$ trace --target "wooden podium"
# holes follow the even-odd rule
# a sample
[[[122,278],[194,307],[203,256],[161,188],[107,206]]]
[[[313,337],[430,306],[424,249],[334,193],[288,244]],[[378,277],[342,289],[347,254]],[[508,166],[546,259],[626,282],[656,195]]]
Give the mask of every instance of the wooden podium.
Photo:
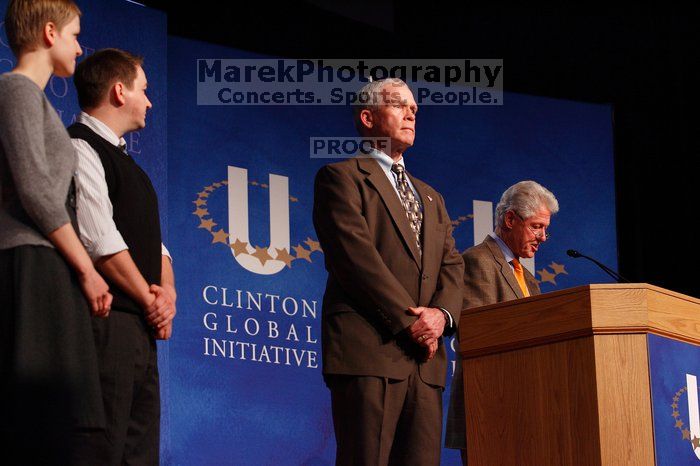
[[[469,466],[485,465],[504,466],[624,465],[653,466],[655,462],[647,334],[653,334],[700,346],[700,300],[646,284],[602,284],[578,287],[498,304],[469,309],[462,312],[459,331],[464,372],[468,462]]]

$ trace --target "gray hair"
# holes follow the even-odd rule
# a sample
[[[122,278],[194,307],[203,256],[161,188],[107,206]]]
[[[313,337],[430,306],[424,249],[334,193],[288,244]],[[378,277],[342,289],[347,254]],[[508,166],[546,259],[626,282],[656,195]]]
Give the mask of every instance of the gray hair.
[[[356,100],[351,102],[354,122],[358,133],[363,134],[364,127],[360,118],[361,112],[366,109],[372,110],[376,110],[381,102],[379,94],[382,89],[385,85],[392,84],[398,86],[406,86],[407,84],[401,79],[392,77],[378,80],[370,81],[358,91]]]
[[[508,188],[503,194],[495,209],[496,219],[496,224],[499,229],[503,226],[506,212],[513,211],[525,219],[529,218],[537,213],[543,206],[553,215],[557,213],[559,209],[559,205],[557,200],[553,194],[546,188],[534,181],[528,180],[521,181]]]

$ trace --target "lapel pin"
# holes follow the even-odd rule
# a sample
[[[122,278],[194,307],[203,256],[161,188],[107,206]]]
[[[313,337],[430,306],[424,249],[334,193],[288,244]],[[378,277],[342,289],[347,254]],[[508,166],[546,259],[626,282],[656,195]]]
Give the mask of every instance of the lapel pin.
[[[431,196],[430,195],[426,195],[426,196],[431,203],[433,200]]]

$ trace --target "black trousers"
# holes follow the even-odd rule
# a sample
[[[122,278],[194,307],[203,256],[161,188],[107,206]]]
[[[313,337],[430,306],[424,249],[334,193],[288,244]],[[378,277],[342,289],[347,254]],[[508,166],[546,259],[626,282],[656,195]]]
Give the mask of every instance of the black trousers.
[[[105,431],[84,432],[82,441],[77,448],[75,463],[87,465],[142,465],[159,465],[160,417],[160,400],[156,342],[142,317],[113,309],[108,319],[93,319],[93,325],[106,418],[106,427]]]

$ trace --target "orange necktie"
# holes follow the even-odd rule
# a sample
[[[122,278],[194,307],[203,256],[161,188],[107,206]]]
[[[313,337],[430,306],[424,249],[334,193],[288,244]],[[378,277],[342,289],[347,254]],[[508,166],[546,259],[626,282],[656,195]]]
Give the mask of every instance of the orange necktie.
[[[518,259],[512,259],[511,263],[514,269],[514,274],[522,292],[525,297],[529,297],[530,295],[529,291],[526,284],[524,274],[523,268]]]

